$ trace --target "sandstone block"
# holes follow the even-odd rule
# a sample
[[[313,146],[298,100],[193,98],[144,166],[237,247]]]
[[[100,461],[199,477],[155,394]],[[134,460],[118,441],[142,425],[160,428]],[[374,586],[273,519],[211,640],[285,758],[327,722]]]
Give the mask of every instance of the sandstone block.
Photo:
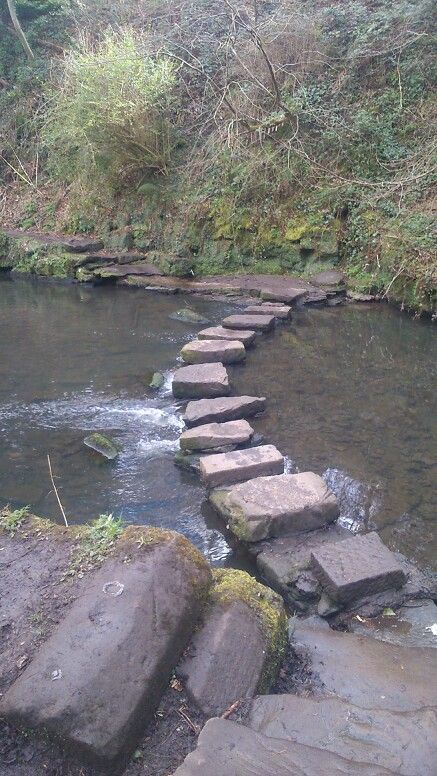
[[[223,423],[215,423],[207,424],[190,429],[183,432],[180,438],[180,446],[182,450],[189,451],[196,451],[213,450],[218,447],[235,446],[249,442],[254,433],[253,429],[247,421],[242,419]]]
[[[205,397],[209,398],[225,396],[230,393],[229,381],[227,372],[222,363],[208,363],[182,367],[175,372],[172,384],[173,395],[178,399],[191,398],[200,398]]]
[[[211,327],[201,330],[197,335],[199,339],[216,340],[237,340],[243,343],[247,347],[254,343],[256,332],[249,330],[239,330],[233,329],[231,330],[221,326],[217,326],[215,327]]]
[[[266,332],[274,328],[275,318],[273,314],[253,315],[243,315],[232,315],[223,319],[223,327],[230,329],[241,329],[256,330]]]
[[[188,403],[183,419],[188,427],[216,421],[217,422],[228,421],[243,418],[252,417],[265,410],[266,401],[265,397],[239,396],[234,397],[227,397],[212,399],[204,399]]]
[[[187,343],[181,350],[181,355],[184,361],[189,364],[193,364],[217,362],[224,364],[240,362],[245,359],[246,353],[244,345],[238,340],[223,341],[215,340],[203,340],[199,339]]]
[[[283,472],[284,466],[284,459],[281,453],[272,445],[262,445],[250,449],[207,456],[200,459],[201,476],[206,485],[212,488],[219,486],[243,481],[252,477],[278,473]]]

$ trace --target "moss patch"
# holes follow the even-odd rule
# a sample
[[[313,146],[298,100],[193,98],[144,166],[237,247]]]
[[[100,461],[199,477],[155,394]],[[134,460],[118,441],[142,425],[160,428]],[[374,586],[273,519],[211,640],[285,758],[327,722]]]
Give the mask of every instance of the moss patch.
[[[267,693],[275,680],[284,654],[287,641],[287,620],[282,599],[278,594],[258,582],[246,572],[232,569],[214,569],[213,574],[214,583],[210,593],[210,599],[212,603],[227,606],[237,601],[242,601],[255,612],[266,640],[266,654],[263,673],[257,689],[259,693]]]

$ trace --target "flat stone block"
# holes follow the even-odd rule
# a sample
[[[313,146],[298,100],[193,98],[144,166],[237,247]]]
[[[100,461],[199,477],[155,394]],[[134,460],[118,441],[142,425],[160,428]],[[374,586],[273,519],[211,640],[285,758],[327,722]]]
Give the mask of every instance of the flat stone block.
[[[254,343],[256,332],[249,330],[239,330],[233,329],[231,330],[221,326],[217,326],[215,327],[211,327],[201,330],[197,335],[199,339],[214,340],[237,340],[243,343],[247,347]]]
[[[270,301],[291,304],[307,296],[308,294],[308,290],[303,288],[280,290],[265,289],[261,289],[260,296],[263,301]]]
[[[196,634],[189,648],[189,656],[178,666],[178,673],[184,681],[187,691],[204,713],[210,717],[220,715],[235,701],[253,696],[262,675],[267,649],[266,639],[262,632],[255,612],[242,601],[237,601],[228,606],[214,605],[208,614],[202,627]]]
[[[282,306],[270,304],[262,305],[256,305],[250,306],[244,309],[243,312],[244,315],[258,315],[262,314],[267,315],[272,315],[276,318],[285,319],[289,319],[291,316],[291,307],[283,305]]]
[[[224,719],[213,718],[208,721],[201,731],[196,749],[187,756],[183,764],[175,771],[174,776],[395,776],[395,772],[382,767],[355,762],[331,752],[291,741],[280,739],[270,738],[247,728],[243,725]]]
[[[245,329],[263,331],[269,331],[274,328],[275,319],[274,315],[270,314],[260,315],[245,315],[232,315],[225,318],[222,323],[225,328],[232,329]]]
[[[180,438],[180,446],[182,450],[191,451],[197,451],[212,450],[217,447],[236,446],[236,445],[248,443],[255,432],[246,420],[242,419],[223,423],[215,423],[207,424],[190,429],[183,432]]]
[[[361,708],[407,712],[436,707],[435,688],[437,681],[437,651],[432,648],[408,648],[381,642],[367,637],[312,626],[308,621],[299,619],[292,636],[292,645],[310,658],[309,668],[319,679],[325,695],[334,695]]]
[[[179,399],[208,397],[208,398],[225,396],[230,393],[230,386],[227,372],[222,363],[208,363],[182,367],[175,372],[172,384],[173,395]]]
[[[283,739],[330,751],[355,762],[365,763],[390,769],[401,776],[434,776],[437,751],[437,719],[435,709],[425,709],[407,714],[375,709],[367,710],[335,698],[314,699],[285,694],[257,697],[253,702],[247,724],[250,728],[271,738]]]
[[[193,364],[219,362],[224,364],[240,362],[245,359],[246,353],[244,345],[238,340],[221,341],[217,340],[193,340],[185,345],[181,350],[181,356],[186,363]]]
[[[225,397],[213,399],[203,399],[198,401],[190,402],[187,406],[183,419],[188,427],[199,425],[203,423],[227,421],[243,418],[252,417],[265,410],[266,402],[266,397],[240,396],[234,397]]]
[[[207,456],[200,459],[201,477],[208,487],[212,488],[223,485],[241,482],[252,477],[283,472],[284,466],[284,458],[274,445],[262,445],[254,448]]]
[[[210,578],[209,571],[183,552],[175,539],[169,539],[150,547],[149,551],[128,563],[117,560],[108,561],[91,577],[85,592],[74,602],[63,620],[39,650],[25,671],[6,693],[0,704],[0,714],[13,724],[54,734],[87,760],[109,770],[134,747],[146,724],[153,716],[173,670],[181,655],[195,625]]]
[[[260,476],[230,488],[216,491],[209,497],[216,508],[228,521],[230,529],[243,540],[253,542],[282,535],[314,530],[334,521],[338,516],[339,511],[336,498],[321,477],[311,472],[296,474],[281,474],[277,476]]]
[[[343,542],[332,545],[327,544],[317,549],[312,552],[312,564],[314,572],[331,599],[344,604],[371,594],[378,593],[391,588],[396,589],[406,583],[406,575],[394,555],[383,543],[377,534],[373,532],[366,535],[357,535]]]

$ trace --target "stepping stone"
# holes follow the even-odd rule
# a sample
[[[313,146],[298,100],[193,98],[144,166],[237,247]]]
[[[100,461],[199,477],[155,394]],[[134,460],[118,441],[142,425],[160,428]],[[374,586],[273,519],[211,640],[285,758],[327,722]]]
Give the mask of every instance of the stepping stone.
[[[218,422],[250,417],[257,415],[265,410],[266,401],[266,397],[240,396],[234,397],[227,397],[212,399],[205,399],[189,403],[183,416],[184,423],[189,427],[211,422]]]
[[[225,396],[230,393],[230,386],[227,372],[222,363],[209,363],[186,366],[179,368],[174,374],[172,385],[173,396],[178,399],[207,397],[208,398]]]
[[[240,724],[224,719],[213,718],[209,720],[203,728],[198,739],[197,748],[187,756],[184,762],[172,776],[395,776],[396,772],[383,767],[359,763],[331,752],[291,741],[271,738],[255,732]]]
[[[250,306],[244,309],[243,312],[244,315],[258,315],[262,314],[267,315],[272,315],[276,318],[285,319],[289,319],[291,316],[291,307],[286,305],[280,306],[269,305],[256,305]]]
[[[200,459],[201,478],[207,486],[213,488],[218,486],[240,482],[255,476],[282,473],[284,468],[284,458],[274,445],[262,445],[255,448],[207,456]]]
[[[182,450],[189,451],[195,451],[212,450],[218,447],[236,446],[242,444],[248,443],[254,434],[254,430],[246,420],[242,419],[223,423],[215,423],[207,424],[182,432],[180,439],[180,446]]]
[[[281,474],[277,476],[260,476],[230,488],[217,490],[209,498],[222,516],[228,521],[230,529],[242,540],[254,542],[271,537],[314,530],[334,521],[338,516],[339,512],[336,498],[321,477],[311,472],[296,474]]]
[[[187,552],[175,535],[169,539],[163,538],[129,563],[111,559],[90,578],[86,590],[67,611],[65,618],[39,650],[27,668],[0,701],[1,715],[17,726],[51,733],[92,763],[109,770],[134,747],[148,721],[153,717],[172,672],[186,645],[199,614],[210,580],[209,570]]]
[[[209,717],[220,715],[237,700],[253,697],[262,676],[267,649],[267,640],[261,629],[256,613],[242,601],[237,601],[226,607],[215,605],[210,611],[202,627],[196,634],[189,648],[189,655],[178,668],[178,672],[185,684],[187,691],[205,715]]]
[[[300,288],[299,289],[275,290],[263,289],[260,293],[261,300],[265,301],[280,302],[278,303],[292,304],[308,295],[308,289]]]
[[[238,340],[223,341],[215,340],[193,340],[186,344],[181,350],[181,356],[186,363],[193,364],[219,362],[223,364],[240,362],[245,359],[246,353],[244,345]]]
[[[233,329],[231,330],[218,325],[217,327],[211,327],[201,330],[197,335],[199,339],[220,340],[230,340],[234,341],[237,340],[243,343],[247,347],[251,345],[254,341],[256,336],[256,331],[246,330],[242,331]]]
[[[316,675],[325,695],[334,695],[346,701],[366,709],[384,709],[393,711],[408,712],[436,706],[435,688],[437,681],[437,651],[432,648],[412,648],[389,644],[366,637],[317,627],[305,620],[298,620],[292,638],[292,646],[310,658],[310,670]]]
[[[275,321],[275,317],[271,314],[267,315],[232,315],[225,318],[222,322],[224,327],[230,329],[245,329],[262,331],[266,332],[273,329]]]
[[[268,737],[292,741],[330,751],[358,763],[366,763],[390,769],[401,776],[434,776],[437,753],[437,719],[435,710],[425,709],[407,714],[382,710],[365,710],[336,698],[316,699],[285,694],[281,695],[260,696],[253,701],[247,723],[250,728]]]
[[[315,574],[331,599],[342,604],[347,604],[356,599],[390,589],[400,588],[406,581],[406,575],[394,555],[383,543],[376,533],[372,532],[366,535],[358,535],[339,543],[325,545],[312,551],[312,565]]]

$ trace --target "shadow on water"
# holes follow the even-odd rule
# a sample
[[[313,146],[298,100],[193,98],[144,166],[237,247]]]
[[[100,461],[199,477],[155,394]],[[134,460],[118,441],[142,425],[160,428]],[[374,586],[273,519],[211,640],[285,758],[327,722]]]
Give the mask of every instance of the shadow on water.
[[[109,511],[135,523],[146,523],[181,530],[214,562],[244,566],[244,557],[231,549],[222,524],[205,501],[205,492],[196,478],[177,469],[172,462],[181,428],[179,409],[168,388],[181,345],[195,336],[197,328],[169,319],[170,314],[188,303],[216,324],[232,307],[223,303],[185,297],[147,294],[140,290],[53,285],[20,280],[0,283],[1,369],[0,394],[0,503],[29,504],[37,514],[60,519],[48,476],[46,453],[50,454],[63,504],[72,522],[82,522]],[[432,324],[413,321],[383,306],[299,311],[290,325],[281,326],[274,335],[258,338],[256,347],[248,353],[247,366],[229,370],[236,390],[268,396],[268,412],[253,425],[289,457],[289,468],[322,472],[340,499],[342,522],[352,530],[377,527],[389,544],[425,564],[435,556],[435,504],[432,500],[436,475],[437,418],[435,414],[437,343]],[[93,430],[110,434],[123,448],[116,462],[102,462],[82,444],[84,437]],[[147,387],[155,369],[167,373],[167,384],[157,395]]]

